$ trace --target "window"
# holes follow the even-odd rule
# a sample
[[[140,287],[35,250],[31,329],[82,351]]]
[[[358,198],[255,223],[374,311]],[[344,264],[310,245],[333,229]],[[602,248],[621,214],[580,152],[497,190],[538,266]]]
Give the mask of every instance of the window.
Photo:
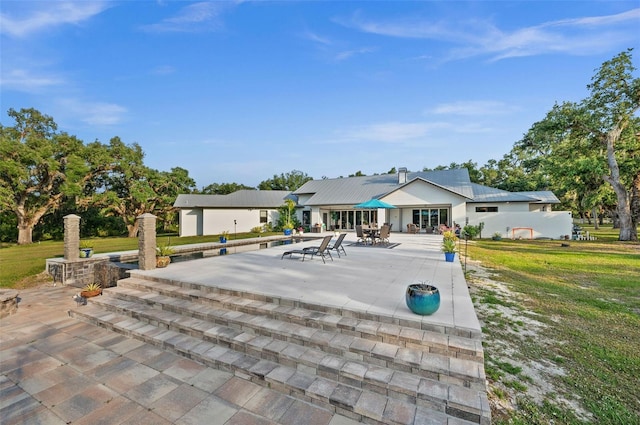
[[[260,210],[260,223],[266,224],[268,222],[267,219],[268,219],[267,210]]]
[[[489,207],[476,207],[475,210],[477,213],[490,212],[498,212],[498,207],[496,206],[493,206]]]

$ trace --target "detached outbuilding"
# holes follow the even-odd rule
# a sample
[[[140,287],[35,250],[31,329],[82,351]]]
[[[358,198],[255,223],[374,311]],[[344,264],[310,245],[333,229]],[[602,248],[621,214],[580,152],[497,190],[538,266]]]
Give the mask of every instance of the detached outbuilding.
[[[173,206],[179,210],[179,230],[180,236],[192,236],[220,234],[224,231],[235,232],[249,232],[254,227],[276,222],[278,218],[278,208],[284,205],[286,199],[297,200],[289,191],[261,190],[242,190],[226,195],[207,195],[179,194]]]

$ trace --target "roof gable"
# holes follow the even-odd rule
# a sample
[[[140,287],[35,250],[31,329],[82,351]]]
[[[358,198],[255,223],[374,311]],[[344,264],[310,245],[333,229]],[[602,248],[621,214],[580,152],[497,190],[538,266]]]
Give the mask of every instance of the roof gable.
[[[307,205],[354,205],[375,198],[380,198],[406,185],[410,184],[418,179],[467,198],[472,199],[473,193],[467,169],[453,169],[451,170],[444,170],[408,173],[406,183],[400,184],[396,174],[389,174],[331,179],[313,180],[306,183],[293,193],[297,195],[311,195],[305,203]]]

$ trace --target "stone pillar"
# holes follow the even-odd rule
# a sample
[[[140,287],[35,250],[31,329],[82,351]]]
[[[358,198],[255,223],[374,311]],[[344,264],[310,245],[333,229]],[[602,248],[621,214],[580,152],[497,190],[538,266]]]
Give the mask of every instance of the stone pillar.
[[[75,260],[79,258],[80,238],[80,221],[81,217],[71,214],[64,217],[64,260]]]
[[[156,217],[148,212],[137,217],[139,226],[138,239],[138,245],[139,251],[138,256],[139,270],[151,270],[156,268]]]

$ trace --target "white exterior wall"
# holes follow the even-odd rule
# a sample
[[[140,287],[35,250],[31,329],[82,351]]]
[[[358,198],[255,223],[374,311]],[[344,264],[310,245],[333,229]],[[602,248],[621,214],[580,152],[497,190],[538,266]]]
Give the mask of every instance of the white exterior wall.
[[[451,211],[451,223],[456,222],[463,223],[466,215],[466,199],[458,195],[442,189],[425,182],[418,181],[409,185],[386,196],[382,200],[400,208],[388,210],[390,217],[389,223],[393,223],[393,230],[406,232],[406,225],[413,222],[413,209],[428,208],[449,208]]]
[[[202,230],[202,209],[197,208],[193,209],[186,209],[184,208],[179,210],[179,232],[180,236],[195,236],[201,234]]]
[[[532,212],[504,211],[499,203],[499,212],[495,213],[475,213],[475,205],[471,205],[467,208],[472,211],[468,212],[469,222],[470,225],[477,225],[481,222],[484,222],[484,228],[482,232],[482,238],[490,238],[494,233],[499,232],[503,238],[518,238],[529,239],[531,233],[528,228],[533,229],[533,238],[541,238],[562,239],[566,235],[571,235],[572,231],[572,217],[570,211],[546,212]],[[459,222],[464,228],[464,220]],[[513,231],[514,228],[526,228]]]
[[[213,235],[219,234],[226,230],[231,233],[238,232],[250,232],[252,228],[262,225],[260,222],[260,209],[209,209],[196,208],[192,209],[180,209],[180,236]],[[267,222],[276,223],[278,216],[278,212],[274,210],[267,210]],[[234,220],[236,220],[237,225],[234,225]]]

